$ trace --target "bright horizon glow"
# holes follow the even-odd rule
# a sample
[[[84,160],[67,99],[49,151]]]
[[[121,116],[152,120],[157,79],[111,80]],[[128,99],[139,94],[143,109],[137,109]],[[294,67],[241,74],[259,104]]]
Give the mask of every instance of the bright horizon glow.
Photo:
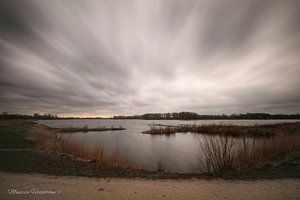
[[[102,115],[87,113],[77,113],[75,114],[61,114],[57,115],[60,117],[73,118],[71,117],[78,118],[111,118],[115,115]]]

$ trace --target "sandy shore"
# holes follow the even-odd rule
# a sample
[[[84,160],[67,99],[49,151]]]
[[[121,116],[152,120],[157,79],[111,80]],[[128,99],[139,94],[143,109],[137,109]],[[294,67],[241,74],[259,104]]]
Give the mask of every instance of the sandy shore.
[[[95,199],[115,200],[122,199],[171,199],[169,200],[183,199],[187,200],[192,199],[212,200],[219,199],[238,200],[243,199],[247,199],[251,200],[256,199],[263,200],[296,199],[300,199],[300,179],[294,179],[267,180],[251,181],[239,181],[217,180],[156,180],[134,179],[102,179],[78,177],[61,177],[41,175],[15,174],[0,172],[0,200],[13,199],[66,199],[70,200]],[[26,193],[29,191],[29,194],[16,194],[21,192]]]

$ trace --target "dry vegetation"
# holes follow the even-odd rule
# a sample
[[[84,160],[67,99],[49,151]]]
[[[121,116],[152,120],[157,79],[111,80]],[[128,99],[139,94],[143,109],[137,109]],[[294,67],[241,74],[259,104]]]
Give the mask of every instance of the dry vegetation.
[[[166,126],[165,127],[161,126],[152,126],[151,125],[150,130],[145,131],[141,132],[144,134],[159,135],[165,135],[174,134],[179,131],[178,130],[176,127]]]
[[[75,127],[61,128],[49,128],[53,130],[53,131],[66,133],[77,132],[81,132],[98,131],[112,131],[121,130],[125,130],[125,128],[121,126],[119,127],[112,127],[114,126],[108,127],[104,127],[90,128],[87,126],[83,126],[85,127],[78,127],[80,128]]]
[[[260,126],[236,126],[214,125],[202,125],[158,126],[151,126],[150,130],[142,132],[146,134],[158,134],[171,135],[180,132],[204,133],[210,135],[201,137],[200,144],[200,151],[199,158],[201,161],[201,169],[206,172],[221,172],[233,170],[237,170],[242,171],[272,163],[282,160],[288,155],[292,153],[300,150],[300,142],[299,127],[300,123],[292,123],[290,124],[262,125]],[[119,152],[115,151],[110,154],[105,153],[101,146],[91,148],[74,141],[59,139],[57,143],[60,152],[72,155],[76,158],[87,160],[95,160],[112,166],[136,169],[140,167],[135,163],[130,162],[121,157]],[[157,172],[161,172],[165,171],[162,161],[157,161]]]
[[[164,172],[165,170],[162,160],[158,160],[157,163],[157,172]]]
[[[212,171],[213,172],[227,171],[233,168],[234,153],[234,141],[232,138],[224,137],[219,137],[215,138],[211,137],[210,138],[204,137],[200,142],[200,146],[201,150],[200,155],[200,160],[201,168],[208,172]]]
[[[224,135],[236,137],[254,137],[252,136],[259,137],[264,136],[268,137],[280,134],[285,134],[300,133],[300,122],[294,123],[288,123],[269,125],[242,126],[230,125],[185,125],[171,126],[165,125],[151,126],[150,130],[143,131],[142,134],[162,135],[166,135],[178,133],[187,133],[187,132],[204,134],[215,135]]]
[[[200,151],[199,158],[200,156],[201,166],[202,170],[209,172],[220,172],[234,170],[242,171],[250,169],[256,167],[264,166],[264,165],[277,162],[286,158],[286,156],[291,154],[300,150],[300,134],[281,134],[270,138],[263,137],[261,138],[252,138],[252,140],[245,141],[245,137],[243,140],[236,140],[231,137],[226,136],[204,137],[200,139]]]
[[[96,147],[89,147],[75,141],[63,139],[61,139],[61,138],[57,140],[57,149],[59,152],[71,155],[77,159],[79,159],[89,161],[95,161],[107,164],[111,166],[125,168],[138,169],[140,168],[138,164],[128,161],[123,158],[122,157],[118,151],[113,151],[113,152],[109,154],[105,152],[104,152],[103,148],[99,145]]]
[[[205,172],[221,172],[233,170],[242,171],[272,163],[282,160],[288,155],[289,155],[300,150],[300,122],[295,123],[280,124],[270,125],[242,126],[210,125],[190,125],[168,126],[163,125],[155,126],[151,126],[150,130],[142,132],[145,134],[160,135],[172,135],[178,132],[185,133],[189,132],[203,134],[205,135],[200,135],[200,151],[199,158],[201,165],[201,170]],[[157,163],[157,171],[162,171],[163,167],[161,161]]]

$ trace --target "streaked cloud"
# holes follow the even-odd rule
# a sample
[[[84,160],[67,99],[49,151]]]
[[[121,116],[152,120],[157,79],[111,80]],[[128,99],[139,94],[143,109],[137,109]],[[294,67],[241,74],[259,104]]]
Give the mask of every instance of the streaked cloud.
[[[190,0],[186,1],[176,0],[164,1],[160,0],[112,1],[107,0],[99,1],[90,0],[84,1],[57,0],[49,1],[27,0],[2,0],[0,4],[0,107],[2,111],[26,113],[39,112],[47,112],[68,115],[90,115],[137,114],[151,112],[193,111],[203,113],[261,112],[284,113],[300,112],[300,3],[296,0],[219,0],[215,1],[203,0]]]

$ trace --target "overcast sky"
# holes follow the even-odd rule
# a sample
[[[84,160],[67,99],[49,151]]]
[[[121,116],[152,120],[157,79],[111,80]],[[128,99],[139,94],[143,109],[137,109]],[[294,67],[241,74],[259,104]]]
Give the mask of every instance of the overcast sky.
[[[127,115],[158,112],[192,111],[205,114],[248,112],[295,113],[300,112],[300,0],[169,0],[101,1],[85,0],[51,0],[47,1],[33,0],[0,0],[0,111],[29,114],[35,112],[82,116],[107,116],[121,114]]]

